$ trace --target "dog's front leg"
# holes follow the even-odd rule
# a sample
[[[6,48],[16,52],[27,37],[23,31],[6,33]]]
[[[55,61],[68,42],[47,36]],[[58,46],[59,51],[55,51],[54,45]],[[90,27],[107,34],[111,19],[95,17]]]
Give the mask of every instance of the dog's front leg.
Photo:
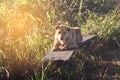
[[[59,50],[60,43],[56,41],[55,40],[52,48],[51,51],[54,51]]]

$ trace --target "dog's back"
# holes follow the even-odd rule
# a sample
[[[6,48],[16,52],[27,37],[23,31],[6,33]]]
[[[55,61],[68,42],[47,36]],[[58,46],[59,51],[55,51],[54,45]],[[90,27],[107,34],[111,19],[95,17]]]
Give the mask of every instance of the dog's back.
[[[76,43],[79,44],[81,43],[83,39],[82,36],[80,29],[81,28],[75,27],[70,27],[71,30],[74,31],[76,38]]]

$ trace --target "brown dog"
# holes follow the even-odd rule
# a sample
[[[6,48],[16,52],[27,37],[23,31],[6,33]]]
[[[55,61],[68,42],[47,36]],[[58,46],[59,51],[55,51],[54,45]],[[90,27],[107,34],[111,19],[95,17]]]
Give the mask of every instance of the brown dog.
[[[78,43],[79,45],[82,41],[82,36],[79,28],[77,27],[73,27],[69,28],[64,25],[58,25],[56,28],[55,37],[54,44],[52,50],[52,51],[61,50],[66,50],[76,48],[78,47]]]

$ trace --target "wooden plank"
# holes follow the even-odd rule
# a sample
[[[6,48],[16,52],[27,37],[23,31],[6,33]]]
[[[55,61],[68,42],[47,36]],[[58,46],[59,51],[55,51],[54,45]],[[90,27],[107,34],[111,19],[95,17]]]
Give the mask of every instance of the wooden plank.
[[[50,52],[44,57],[45,61],[49,60],[54,61],[60,60],[64,61],[69,60],[75,50],[69,50],[67,51],[56,51]]]
[[[95,37],[97,36],[95,35],[86,35],[88,36],[84,36],[83,39],[82,43],[86,42],[94,38]]]
[[[96,37],[96,35],[86,35],[88,36],[84,36],[83,39],[82,43],[78,45],[80,46],[78,47],[84,46],[82,45],[87,45],[90,41]]]
[[[49,53],[45,55],[44,60],[47,61],[49,60],[54,61],[60,60],[65,61],[70,59],[75,50],[68,50],[66,51],[55,51],[49,52]],[[83,45],[87,44],[87,42],[88,42],[96,36],[94,35],[86,35],[88,36],[84,36],[83,39],[83,40],[79,47],[81,47]]]

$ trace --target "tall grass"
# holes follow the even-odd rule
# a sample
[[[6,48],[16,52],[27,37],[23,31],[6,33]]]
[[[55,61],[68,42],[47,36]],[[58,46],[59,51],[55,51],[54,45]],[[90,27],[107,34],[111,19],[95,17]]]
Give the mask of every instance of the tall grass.
[[[34,72],[34,68],[42,66],[42,59],[45,54],[46,53],[50,50],[52,45],[51,42],[53,41],[52,37],[53,33],[53,27],[51,27],[53,22],[54,22],[54,15],[55,13],[53,8],[51,7],[50,6],[51,2],[48,0],[16,0],[8,0],[10,1],[2,0],[4,1],[0,1],[0,42],[0,65],[1,67],[5,67],[9,72],[10,73],[10,77],[17,78],[17,77],[20,78],[20,76],[25,76]]]
[[[54,77],[51,77],[52,75],[52,70],[53,70],[49,65],[45,66],[42,61],[43,56],[51,49],[53,40],[54,28],[53,24],[54,25],[59,21],[65,24],[73,26],[77,26],[81,27],[81,28],[83,35],[91,34],[95,34],[99,35],[100,38],[109,38],[114,36],[114,38],[117,42],[118,46],[120,44],[119,41],[120,40],[119,35],[119,30],[116,30],[120,28],[120,23],[119,19],[120,15],[119,5],[115,10],[111,11],[108,11],[108,13],[100,13],[96,11],[92,10],[89,6],[87,8],[86,6],[89,2],[89,0],[59,0],[0,0],[0,68],[0,73],[2,73],[2,67],[4,67],[10,74],[10,79],[22,79],[26,77],[27,76],[26,80],[27,79],[35,80],[54,79]],[[62,73],[66,75],[63,75],[69,79],[73,77],[75,80],[75,77],[79,75],[83,78],[85,74],[82,72],[83,68],[84,62],[77,60],[76,63],[81,62],[75,66],[73,66],[72,71],[69,71],[68,65],[66,65],[57,69],[56,70],[58,76],[56,77],[55,78],[58,80],[59,76],[63,76]],[[104,8],[105,6],[104,0],[96,0],[92,2],[94,3],[92,4],[99,5],[98,9],[103,9],[101,8],[102,4]],[[47,76],[47,72],[51,72],[51,74]],[[77,71],[77,75],[74,75],[75,71]],[[110,5],[108,3],[109,9],[111,9]],[[33,79],[31,75],[35,75]],[[43,68],[40,71],[39,68]]]

